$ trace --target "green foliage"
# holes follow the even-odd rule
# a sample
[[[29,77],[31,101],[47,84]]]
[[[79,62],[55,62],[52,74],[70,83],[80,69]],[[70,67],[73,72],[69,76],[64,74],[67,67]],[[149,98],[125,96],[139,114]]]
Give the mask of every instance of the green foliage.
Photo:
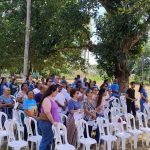
[[[133,0],[99,0],[100,3],[105,7],[106,11],[106,12],[103,16],[99,16],[97,20],[96,19],[97,34],[99,38],[99,40],[98,44],[94,46],[91,50],[92,51],[96,54],[98,63],[100,67],[101,67],[106,71],[109,76],[112,76],[117,75],[118,72],[123,70],[126,74],[128,74],[130,70],[128,69],[132,69],[132,66],[129,66],[128,63],[129,60],[135,60],[142,52],[143,45],[146,43],[148,35],[148,29],[150,21],[149,11],[150,1],[141,0],[137,1]]]
[[[81,47],[89,42],[90,38],[90,34],[89,29],[87,25],[90,19],[88,14],[81,10],[81,6],[74,0],[41,0],[32,0],[31,21],[30,40],[29,63],[33,70],[40,71],[44,68],[55,70],[56,66],[61,71],[67,71],[61,68],[64,68],[64,66],[68,68],[77,67],[80,65],[84,66],[84,60],[80,58],[81,52]],[[1,41],[0,48],[1,57],[0,62],[0,69],[5,69],[6,68],[12,70],[22,70],[23,67],[24,41],[26,13],[26,4],[24,0],[14,1],[8,0],[0,3],[0,12],[2,12],[0,15],[0,37]]]

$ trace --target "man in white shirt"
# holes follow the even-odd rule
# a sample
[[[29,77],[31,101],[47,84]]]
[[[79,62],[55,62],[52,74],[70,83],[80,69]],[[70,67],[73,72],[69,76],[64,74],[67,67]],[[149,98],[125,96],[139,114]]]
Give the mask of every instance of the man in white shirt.
[[[36,94],[40,93],[40,90],[42,86],[43,86],[41,82],[37,82],[36,87],[37,88],[33,89],[33,92],[36,96]]]
[[[71,100],[70,92],[72,89],[72,87],[70,83],[67,87],[67,92],[65,98],[67,101],[68,103],[70,99]]]
[[[58,110],[59,114],[60,113],[66,114],[67,112],[67,102],[64,95],[61,93],[62,88],[59,84],[58,90],[59,88],[58,94],[54,97],[56,98],[54,98],[59,107]]]

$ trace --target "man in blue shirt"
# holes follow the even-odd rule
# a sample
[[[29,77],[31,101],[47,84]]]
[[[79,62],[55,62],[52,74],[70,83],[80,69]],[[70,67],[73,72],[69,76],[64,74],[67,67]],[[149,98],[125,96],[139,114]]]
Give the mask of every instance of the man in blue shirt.
[[[119,96],[119,89],[118,80],[116,78],[111,86],[112,94],[112,96],[114,96],[118,98]]]

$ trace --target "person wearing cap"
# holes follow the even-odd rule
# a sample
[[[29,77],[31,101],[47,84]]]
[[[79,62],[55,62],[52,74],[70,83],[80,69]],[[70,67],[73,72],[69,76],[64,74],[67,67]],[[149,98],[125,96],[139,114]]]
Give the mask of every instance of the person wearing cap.
[[[5,87],[4,92],[2,96],[0,96],[0,109],[7,114],[9,119],[12,119],[12,110],[14,106],[14,103],[13,99],[10,94],[10,88],[6,88]]]
[[[119,96],[119,89],[118,80],[116,78],[111,86],[112,93],[112,97],[113,96],[118,98]]]

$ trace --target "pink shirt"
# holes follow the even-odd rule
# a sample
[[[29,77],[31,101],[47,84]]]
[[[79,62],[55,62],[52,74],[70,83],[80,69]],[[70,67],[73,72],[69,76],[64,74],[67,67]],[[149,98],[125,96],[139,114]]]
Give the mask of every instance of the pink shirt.
[[[54,99],[51,98],[50,100],[50,97],[46,97],[43,102],[42,104],[41,111],[42,112],[50,112],[55,122],[60,122],[60,117],[58,111],[58,106],[56,102],[55,103]]]

